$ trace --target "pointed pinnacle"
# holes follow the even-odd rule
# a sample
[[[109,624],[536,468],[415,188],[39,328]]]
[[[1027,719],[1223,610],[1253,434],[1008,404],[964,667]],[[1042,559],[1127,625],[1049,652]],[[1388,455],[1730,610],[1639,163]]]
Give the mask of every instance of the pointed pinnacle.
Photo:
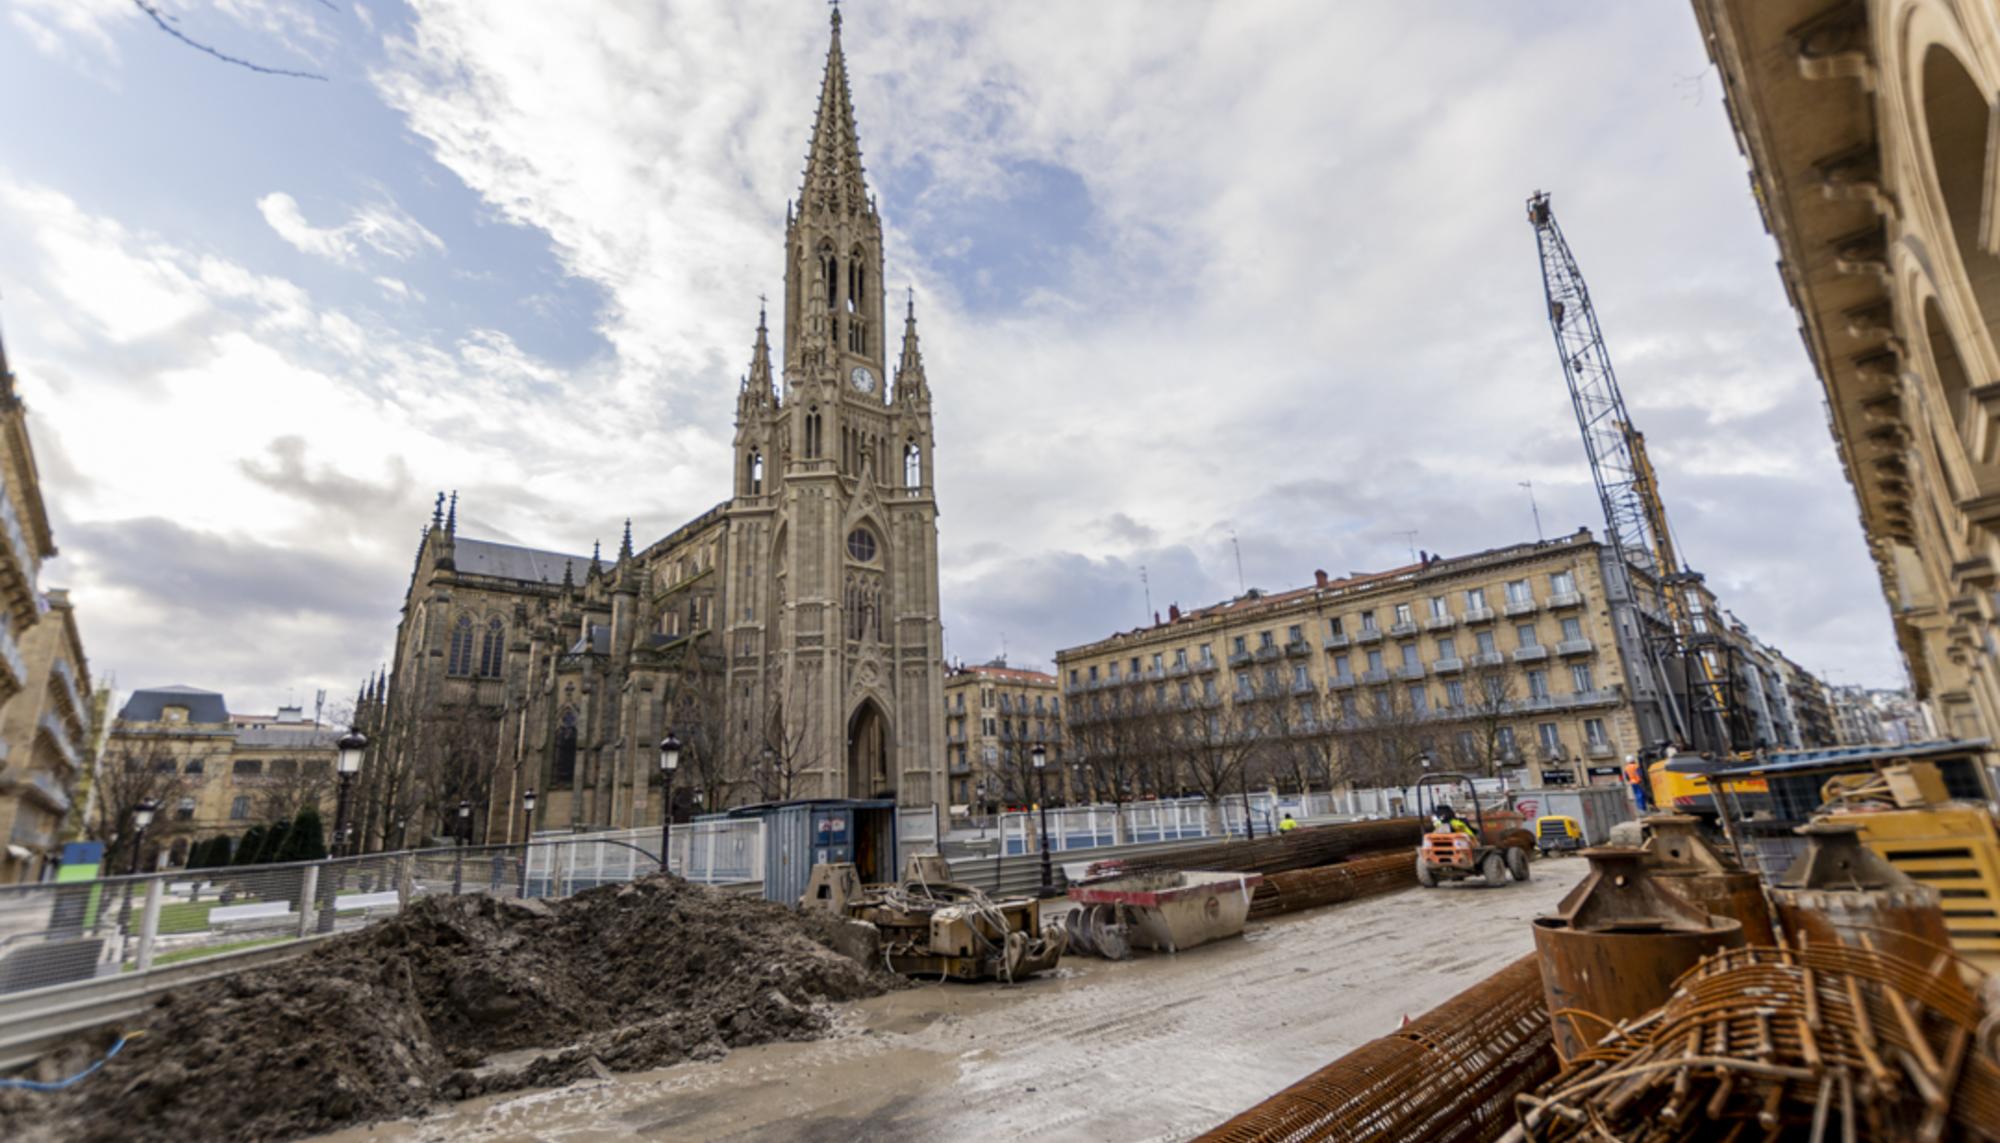
[[[458,494],[455,489],[451,494],[450,505],[446,521],[446,531],[448,535],[455,535],[456,513],[456,506]]]

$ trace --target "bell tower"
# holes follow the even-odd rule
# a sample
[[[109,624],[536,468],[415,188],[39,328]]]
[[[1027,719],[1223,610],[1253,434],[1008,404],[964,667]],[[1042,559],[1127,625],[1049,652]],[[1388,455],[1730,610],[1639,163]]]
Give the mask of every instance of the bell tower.
[[[785,725],[780,740],[807,760],[800,796],[893,797],[907,804],[934,802],[943,793],[942,638],[939,617],[930,397],[916,340],[913,303],[893,331],[884,307],[882,223],[866,186],[836,8],[800,194],[787,210],[781,364],[774,361],[763,319],[738,407],[735,514],[749,535],[768,536],[751,556],[769,575],[759,589],[762,620],[743,619],[737,646],[763,645],[762,667],[738,678],[764,695],[763,712]]]

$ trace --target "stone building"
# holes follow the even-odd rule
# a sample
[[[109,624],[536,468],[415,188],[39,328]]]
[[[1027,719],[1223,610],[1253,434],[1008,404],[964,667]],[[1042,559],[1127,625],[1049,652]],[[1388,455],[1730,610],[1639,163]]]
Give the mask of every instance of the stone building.
[[[1540,786],[1617,780],[1622,761],[1663,740],[1658,696],[1633,687],[1636,609],[1608,592],[1602,563],[1610,554],[1585,528],[1569,536],[1450,558],[1426,555],[1415,565],[1335,580],[1320,572],[1309,587],[1274,593],[1256,592],[1190,613],[1170,607],[1167,621],[1057,653],[1073,756],[1099,788],[1114,784],[1134,796],[1237,792],[1205,789],[1224,772],[1241,772],[1250,783],[1294,788],[1405,783],[1428,757],[1434,768],[1489,774],[1505,772]],[[1730,700],[1737,711],[1772,717],[1743,690],[1762,675],[1725,652],[1740,672]]]
[[[1825,387],[1829,417],[1917,696],[1931,703],[1945,735],[1988,738],[2000,730],[2000,597],[2000,272],[2000,137],[1992,129],[2000,86],[2000,14],[1991,4],[1928,0],[1694,0],[1693,7],[1726,92],[1725,105],[1752,172],[1754,196],[1778,248],[1780,276],[1799,315],[1803,340]]]
[[[40,586],[41,565],[56,554],[23,406],[0,344],[0,552],[0,840],[0,883],[40,880],[53,868],[79,781],[91,766],[92,730],[89,677],[72,606],[65,590]]]
[[[670,727],[687,744],[678,787],[709,806],[774,797],[891,797],[912,805],[946,798],[931,398],[910,303],[895,356],[883,289],[883,226],[865,182],[836,14],[800,195],[787,211],[779,357],[761,312],[738,402],[729,497],[661,539],[635,549],[629,531],[612,561],[459,536],[455,500],[432,513],[404,603],[369,784],[371,845],[398,813],[434,817],[463,797],[484,805],[486,837],[517,836],[523,791],[539,792],[535,828],[628,827],[659,821],[657,742]]]
[[[1035,744],[1045,747],[1047,768],[1043,778],[1052,799],[1073,797],[1080,793],[1068,784],[1075,778],[1064,765],[1061,695],[1054,675],[1011,667],[1002,659],[975,666],[960,665],[947,671],[943,687],[950,803],[982,813],[998,804],[1024,804],[1036,797],[1031,752]]]
[[[294,706],[268,716],[233,715],[222,693],[177,684],[135,690],[121,707],[109,728],[99,775],[98,797],[109,795],[121,804],[149,800],[158,807],[150,834],[173,864],[182,861],[191,843],[219,834],[239,835],[252,826],[289,821],[307,804],[319,807],[329,840],[334,826],[336,743],[343,730],[319,725]]]

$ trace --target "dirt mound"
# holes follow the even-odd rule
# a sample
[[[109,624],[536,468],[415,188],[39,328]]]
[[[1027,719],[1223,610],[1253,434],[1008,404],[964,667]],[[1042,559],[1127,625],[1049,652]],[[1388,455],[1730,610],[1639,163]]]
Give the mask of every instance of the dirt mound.
[[[829,1024],[812,1004],[876,995],[901,983],[873,957],[866,927],[657,876],[551,903],[472,896],[423,898],[400,915],[287,962],[168,994],[138,1024],[145,1030],[99,1073],[60,1095],[12,1096],[0,1108],[0,1135],[56,1140],[290,1139],[356,1122],[416,1114],[433,1101],[571,1080],[603,1069],[630,1070],[719,1055],[733,1047],[823,1035]],[[487,1061],[502,1051],[521,1057],[504,1065]]]

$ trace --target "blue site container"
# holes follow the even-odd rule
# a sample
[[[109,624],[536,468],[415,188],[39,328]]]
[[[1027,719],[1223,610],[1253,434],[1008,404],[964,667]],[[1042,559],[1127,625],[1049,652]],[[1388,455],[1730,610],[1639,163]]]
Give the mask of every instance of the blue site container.
[[[898,873],[897,804],[892,800],[814,799],[738,807],[727,812],[727,818],[758,818],[765,822],[764,897],[794,905],[803,896],[814,864],[852,862],[864,884],[892,882]]]

